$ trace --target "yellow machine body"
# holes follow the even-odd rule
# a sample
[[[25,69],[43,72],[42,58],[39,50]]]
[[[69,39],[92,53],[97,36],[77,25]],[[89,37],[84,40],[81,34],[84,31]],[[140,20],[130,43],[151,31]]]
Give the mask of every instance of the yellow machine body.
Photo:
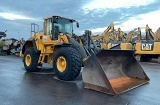
[[[136,42],[135,49],[136,50],[135,53],[137,60],[142,61],[149,61],[153,58],[158,58],[158,63],[160,63],[160,39],[159,41],[160,35],[160,28],[157,30],[155,34],[152,32],[150,28],[146,28],[148,29],[147,33],[149,34],[147,35],[146,36],[146,40],[143,40]],[[147,38],[150,36],[150,39]]]
[[[85,88],[91,89],[102,92],[114,95],[119,94],[128,90],[135,88],[148,82],[149,80],[148,76],[147,76],[142,68],[133,55],[133,51],[123,50],[106,50],[98,49],[91,37],[91,32],[86,30],[84,36],[77,36],[73,35],[73,29],[71,28],[70,33],[61,29],[63,24],[68,29],[73,26],[72,24],[75,20],[65,18],[58,16],[52,16],[54,17],[45,18],[44,25],[44,33],[35,33],[27,40],[22,49],[21,54],[23,60],[24,66],[27,72],[35,72],[39,71],[43,63],[48,63],[53,64],[53,69],[57,77],[62,80],[70,81],[76,78],[80,73],[82,65],[84,68],[82,74],[82,78]],[[121,48],[128,49],[130,45],[126,45]]]
[[[144,44],[140,42],[137,42],[136,45],[135,49],[136,48],[135,54],[141,54],[139,55],[148,54],[154,54],[152,55],[156,54],[160,55],[160,42],[155,42],[148,44],[150,43],[146,43]]]

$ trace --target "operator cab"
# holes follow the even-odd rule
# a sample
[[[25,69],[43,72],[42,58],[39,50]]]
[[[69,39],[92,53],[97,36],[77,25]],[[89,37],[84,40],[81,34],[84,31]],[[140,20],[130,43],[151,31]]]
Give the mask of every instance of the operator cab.
[[[71,35],[72,37],[73,33],[73,23],[77,22],[76,23],[78,24],[76,24],[79,29],[79,23],[75,20],[62,17],[58,16],[53,16],[51,17],[45,18],[44,21],[44,34],[47,35],[51,35],[52,39],[52,40],[56,40],[58,39],[58,35]]]

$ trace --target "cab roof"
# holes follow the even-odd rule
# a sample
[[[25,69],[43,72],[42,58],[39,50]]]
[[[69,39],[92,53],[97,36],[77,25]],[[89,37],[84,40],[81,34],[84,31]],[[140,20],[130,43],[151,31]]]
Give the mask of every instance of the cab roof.
[[[43,19],[45,19],[54,18],[52,17],[58,18],[67,19],[68,20],[72,20],[73,22],[76,21],[76,20],[63,17],[59,16],[50,16]]]

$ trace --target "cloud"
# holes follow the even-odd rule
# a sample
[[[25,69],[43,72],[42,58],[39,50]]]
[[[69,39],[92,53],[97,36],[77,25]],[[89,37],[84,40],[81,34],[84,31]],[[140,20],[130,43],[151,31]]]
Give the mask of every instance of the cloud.
[[[156,0],[116,0],[112,1],[108,0],[93,0],[87,4],[84,5],[83,8],[84,9],[92,10],[97,9],[108,9],[106,8],[111,9],[124,8],[137,7],[141,6],[145,6],[154,2]]]
[[[89,14],[89,13],[93,14],[97,14],[99,13],[102,15],[95,15],[99,17],[105,16],[108,12],[112,10],[112,11],[116,11],[118,12],[120,8],[128,9],[132,7],[146,6],[155,2],[157,0],[116,0],[112,1],[108,0],[92,0],[92,1],[82,6],[83,12],[85,14]],[[93,15],[92,17],[94,17]]]
[[[105,27],[101,28],[91,29],[92,33],[100,33],[104,31],[107,27]]]
[[[160,10],[155,10],[157,11],[153,11],[145,14],[141,14],[134,17],[131,17],[126,21],[119,25],[117,25],[117,27],[121,27],[121,29],[128,31],[129,31],[134,28],[141,27],[143,30],[146,25],[147,24],[148,24],[150,28],[154,31],[156,31],[160,26],[159,18],[160,16]]]
[[[6,12],[0,12],[0,17],[5,19],[12,20],[36,20],[36,19],[29,17],[28,17],[24,15],[12,13]]]
[[[134,29],[135,28],[141,27],[143,33],[146,25],[147,23],[154,33],[160,26],[159,18],[160,16],[160,10],[156,10],[156,11],[149,12],[145,14],[141,14],[133,17],[127,18],[129,19],[125,21],[121,23],[121,22],[116,21],[114,22],[115,26],[115,30],[116,29],[120,27],[122,31],[130,31]],[[94,33],[100,33],[104,31],[107,27],[108,26],[104,27],[92,29],[90,30]],[[117,24],[119,25],[116,25]]]

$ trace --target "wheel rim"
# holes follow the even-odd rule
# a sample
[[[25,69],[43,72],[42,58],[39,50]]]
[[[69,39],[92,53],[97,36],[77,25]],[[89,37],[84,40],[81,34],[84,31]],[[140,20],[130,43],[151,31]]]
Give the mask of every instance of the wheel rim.
[[[61,57],[58,57],[57,62],[56,61],[57,68],[60,72],[64,72],[67,66],[67,64],[66,60],[63,56],[59,56]]]
[[[25,58],[25,62],[27,66],[30,66],[31,62],[31,57],[28,53]]]

